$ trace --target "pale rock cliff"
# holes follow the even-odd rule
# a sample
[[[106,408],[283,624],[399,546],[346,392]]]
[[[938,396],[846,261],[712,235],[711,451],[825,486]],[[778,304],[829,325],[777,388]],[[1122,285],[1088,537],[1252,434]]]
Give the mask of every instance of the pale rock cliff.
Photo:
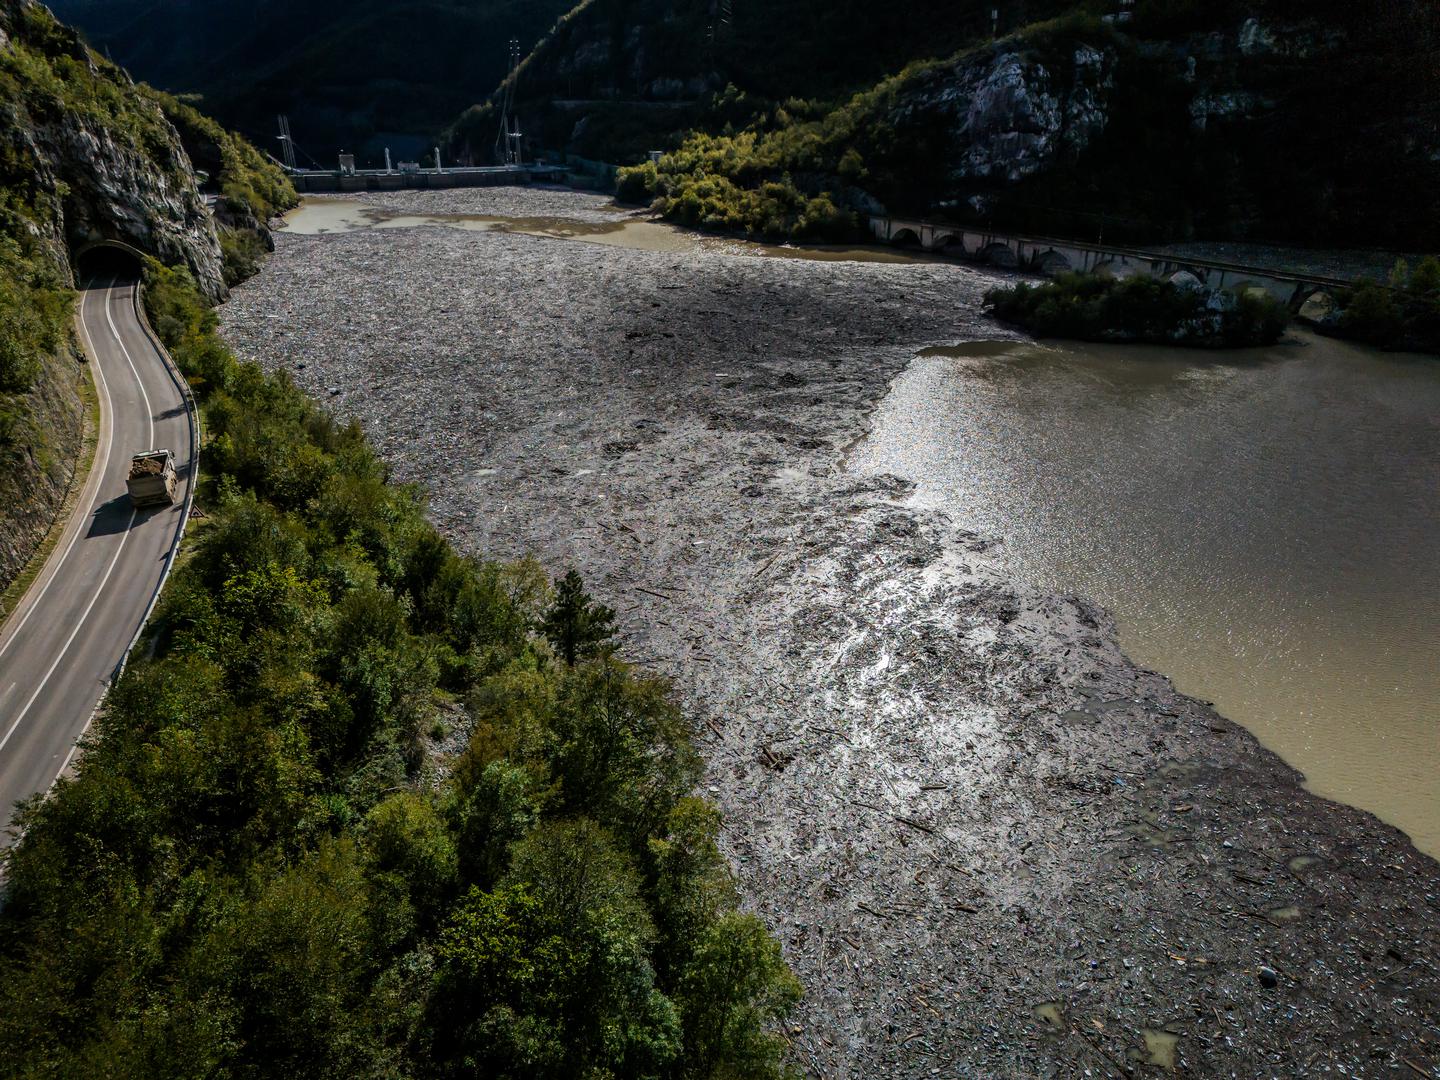
[[[99,241],[119,241],[168,263],[184,262],[211,299],[223,299],[222,255],[215,227],[179,137],[153,101],[135,91],[120,70],[98,64],[76,32],[60,27],[66,54],[87,68],[90,80],[121,86],[127,109],[146,113],[150,126],[165,133],[162,141],[139,145],[130,132],[118,131],[80,110],[31,109],[25,101],[0,100],[0,142],[33,164],[33,184],[57,212],[52,224],[57,250],[74,254]],[[10,49],[17,22],[33,4],[28,0],[0,1],[0,49]]]
[[[987,52],[932,69],[919,76],[888,113],[875,118],[899,132],[938,132],[947,171],[955,181],[979,179],[1013,182],[1050,166],[1057,158],[1081,152],[1105,127],[1116,59],[1112,51],[1081,44],[1067,58],[1063,67],[1019,51]]]

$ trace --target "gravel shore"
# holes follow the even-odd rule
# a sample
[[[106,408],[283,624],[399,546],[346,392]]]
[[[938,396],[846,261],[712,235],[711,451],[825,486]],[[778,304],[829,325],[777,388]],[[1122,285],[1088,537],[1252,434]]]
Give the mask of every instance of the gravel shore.
[[[392,211],[425,214],[468,214],[526,219],[533,218],[558,217],[589,224],[606,224],[636,216],[649,216],[643,209],[618,206],[611,197],[554,187],[516,187],[460,188],[435,191],[416,190],[360,193],[354,196],[358,201]]]
[[[1128,1076],[1170,1069],[1190,1077],[1440,1076],[1440,866],[1371,815],[1310,796],[1298,775],[1241,729],[1124,658],[1107,616],[1078,599],[1026,593],[1004,579],[986,553],[994,543],[906,503],[907,480],[850,473],[843,460],[891,380],[923,345],[1008,336],[980,315],[980,297],[995,277],[957,264],[892,265],[751,258],[700,245],[686,253],[657,253],[512,234],[423,227],[308,237],[278,234],[276,257],[222,309],[225,335],[245,357],[286,369],[341,416],[360,420],[401,479],[429,487],[434,519],[461,548],[495,558],[536,554],[556,573],[575,565],[595,594],[620,607],[628,658],[675,679],[708,757],[707,789],[727,814],[724,841],[749,905],[768,922],[808,991],[792,1034],[796,1064],[823,1078]],[[390,208],[455,213],[608,213],[585,195],[483,190],[383,197]]]

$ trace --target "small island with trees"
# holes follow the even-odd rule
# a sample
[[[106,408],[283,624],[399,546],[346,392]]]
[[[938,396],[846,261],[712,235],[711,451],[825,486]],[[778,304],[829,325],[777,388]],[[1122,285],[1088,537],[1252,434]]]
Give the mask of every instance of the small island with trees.
[[[1082,340],[1158,344],[1205,348],[1234,348],[1270,345],[1279,340],[1290,320],[1286,307],[1259,289],[1235,291],[1211,289],[1191,280],[1164,280],[1141,276],[1122,278],[1071,273],[1039,285],[1022,282],[1010,287],[991,290],[984,298],[997,319],[1020,327],[1038,337],[1062,337]]]

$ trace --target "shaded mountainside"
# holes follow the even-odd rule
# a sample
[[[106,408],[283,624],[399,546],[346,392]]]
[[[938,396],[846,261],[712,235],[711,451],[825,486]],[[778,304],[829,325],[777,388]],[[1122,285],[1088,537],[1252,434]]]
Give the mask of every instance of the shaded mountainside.
[[[547,147],[623,163],[652,148],[674,146],[691,127],[748,119],[759,104],[791,98],[837,99],[860,90],[919,56],[945,55],[966,45],[991,28],[991,0],[917,0],[901,5],[875,4],[862,0],[583,0],[540,44],[522,67],[518,88],[525,128]],[[452,129],[452,150],[480,161],[488,158],[498,125],[492,103],[470,109]],[[1001,20],[1006,27],[1059,13],[1069,6],[1064,0],[1027,0],[1007,5]],[[727,86],[741,89],[745,98],[723,94]]]
[[[131,81],[122,71],[92,54],[75,32],[56,21],[44,7],[26,0],[0,1],[0,460],[0,588],[12,581],[52,524],[74,475],[81,434],[80,373],[71,325],[74,277],[72,257],[99,243],[117,242],[167,263],[185,266],[209,298],[221,298],[241,252],[264,243],[264,231],[249,209],[257,188],[283,200],[289,183],[231,137]],[[214,176],[230,184],[221,217],[233,206],[236,229],[220,229],[207,209],[185,144],[203,145],[202,130],[209,131],[217,149]]]
[[[273,148],[276,114],[289,114],[298,146],[332,167],[336,151],[344,148],[371,160],[380,158],[386,145],[407,156],[429,150],[429,136],[446,125],[465,106],[489,93],[506,74],[509,38],[516,37],[528,50],[571,5],[571,0],[435,0],[399,5],[378,0],[182,0],[161,4],[148,0],[55,0],[55,12],[82,27],[94,43],[145,81],[179,94],[196,94],[205,113]]]
[[[670,180],[638,193],[670,198],[661,208],[688,223],[774,234],[835,233],[854,221],[817,212],[807,201],[826,192],[842,212],[883,206],[895,212],[945,215],[1021,229],[1124,240],[1260,238],[1312,244],[1440,246],[1440,10],[1419,0],[1297,3],[1292,0],[1232,0],[1203,4],[1141,0],[1128,20],[1115,21],[1108,3],[1003,6],[999,40],[966,4],[873,13],[868,23],[843,10],[828,18],[805,0],[783,0],[756,14],[740,1],[712,49],[692,46],[710,5],[590,1],[561,26],[521,69],[522,120],[546,147],[624,163],[652,148],[684,149],[660,167]],[[493,107],[481,105],[462,117],[453,130],[454,149],[480,154],[493,140]],[[808,20],[808,36],[774,33],[787,15]],[[766,183],[780,183],[800,197],[759,198]]]

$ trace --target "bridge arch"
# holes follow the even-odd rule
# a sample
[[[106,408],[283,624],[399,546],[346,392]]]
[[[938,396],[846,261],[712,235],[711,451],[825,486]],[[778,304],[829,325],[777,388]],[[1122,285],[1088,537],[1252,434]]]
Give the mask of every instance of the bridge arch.
[[[1312,322],[1324,322],[1334,315],[1338,307],[1335,297],[1328,291],[1324,289],[1306,290],[1302,288],[1296,293],[1300,301],[1298,308],[1298,317],[1303,321]]]
[[[1014,249],[1001,241],[994,241],[981,248],[977,255],[980,260],[1003,269],[1019,269],[1019,258]]]
[[[931,241],[930,250],[939,253],[958,255],[966,254],[962,234],[950,232],[940,232],[935,234]]]
[[[1074,267],[1070,259],[1060,252],[1052,248],[1036,256],[1034,262],[1035,267],[1038,271],[1046,276],[1056,276],[1073,271]]]
[[[891,232],[890,243],[895,246],[906,247],[918,247],[922,245],[919,233],[914,229],[907,227],[902,227]]]
[[[1107,258],[1095,265],[1092,272],[1097,275],[1107,277],[1116,280],[1120,280],[1146,272],[1143,267],[1137,265],[1125,257],[1118,258]]]
[[[146,253],[123,241],[104,239],[85,243],[75,250],[73,260],[76,279],[81,283],[97,278],[110,277],[138,279],[142,272]]]

